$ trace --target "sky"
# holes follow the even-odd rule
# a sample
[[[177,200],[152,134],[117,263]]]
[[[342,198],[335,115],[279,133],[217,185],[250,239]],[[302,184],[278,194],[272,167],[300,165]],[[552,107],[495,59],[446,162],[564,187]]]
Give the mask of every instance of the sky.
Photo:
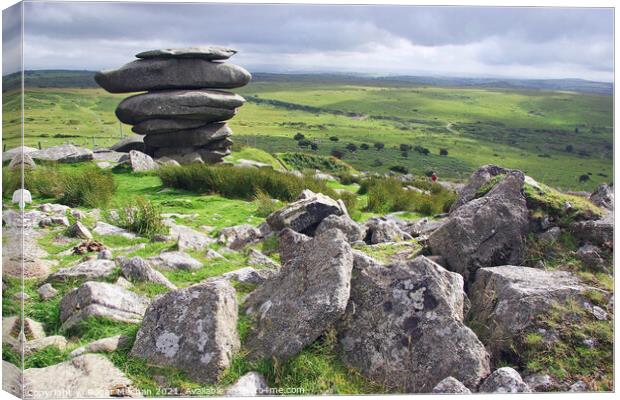
[[[613,81],[613,10],[609,8],[526,8],[374,6],[192,4],[44,2],[24,4],[24,49],[26,69],[65,69],[94,70],[115,68],[133,60],[136,53],[149,49],[215,44],[234,48],[239,52],[230,60],[252,72],[320,72],[363,73],[377,75],[420,75],[474,77],[500,77],[545,79],[576,78],[601,81]],[[19,70],[18,57],[6,57],[19,42],[9,43],[20,26],[4,14],[3,23],[3,74]]]

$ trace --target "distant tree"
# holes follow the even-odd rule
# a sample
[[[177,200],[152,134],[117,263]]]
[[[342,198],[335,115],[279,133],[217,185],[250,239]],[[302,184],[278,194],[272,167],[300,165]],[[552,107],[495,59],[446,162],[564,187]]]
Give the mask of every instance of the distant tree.
[[[351,152],[353,152],[357,151],[357,147],[354,143],[350,143],[346,145],[346,149],[350,151]]]
[[[440,148],[439,153],[440,156],[448,156],[448,149],[442,148]]]
[[[430,150],[426,148],[419,145],[416,145],[414,148],[415,151],[423,155],[428,155],[430,152]]]
[[[331,136],[329,139],[330,141],[337,142],[339,141],[339,138],[336,136]]]
[[[391,166],[389,169],[394,172],[398,173],[407,174],[409,171],[407,167],[400,165],[394,165],[396,166]]]
[[[574,151],[574,148],[572,144],[568,144],[567,146],[566,144],[565,150],[566,152],[571,153]]]
[[[380,142],[376,142],[375,144],[374,142],[374,146],[377,150],[381,150],[384,149],[385,145],[384,143]]]
[[[305,135],[301,134],[303,133],[297,132],[294,137],[294,140],[298,141],[301,140],[305,139]]]
[[[310,146],[313,151],[314,151],[318,150],[318,144],[316,143],[311,143]]]
[[[408,158],[408,152],[406,151],[402,151],[401,154],[402,157],[404,158]]]
[[[312,145],[313,144],[310,140],[306,139],[302,139],[298,141],[298,145],[301,147],[307,147]]]
[[[399,148],[401,152],[405,152],[411,149],[412,147],[411,145],[407,144],[401,144],[400,143]]]
[[[590,176],[587,174],[583,174],[579,176],[579,182],[581,182],[582,183],[587,181],[590,180]]]
[[[363,150],[367,150],[369,149],[369,145],[366,143],[362,143],[360,146],[361,149]]]
[[[332,156],[336,158],[341,159],[344,157],[344,153],[340,150],[336,149],[332,149],[331,154],[330,152],[331,156]]]

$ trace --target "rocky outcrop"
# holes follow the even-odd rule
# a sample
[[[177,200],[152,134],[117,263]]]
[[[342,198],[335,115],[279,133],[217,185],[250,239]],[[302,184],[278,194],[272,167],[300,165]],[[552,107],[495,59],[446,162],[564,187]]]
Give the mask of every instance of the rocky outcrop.
[[[396,242],[406,240],[411,240],[413,237],[401,229],[397,222],[383,218],[372,218],[365,222],[366,234],[364,239],[367,244],[374,244]]]
[[[613,211],[614,209],[614,196],[613,189],[606,184],[602,184],[589,196],[589,200],[594,204],[605,209]]]
[[[510,170],[494,165],[486,165],[481,167],[472,174],[467,184],[458,191],[458,197],[451,207],[450,214],[461,206],[476,198],[477,193],[480,189],[491,181],[495,177],[507,174]]]
[[[175,290],[176,286],[169,281],[164,275],[154,269],[142,258],[136,256],[130,258],[122,257],[118,257],[117,260],[120,266],[122,275],[132,282],[149,282],[159,284],[171,290]]]
[[[112,152],[124,153],[128,153],[133,150],[144,153],[145,151],[145,147],[144,138],[139,135],[131,135],[124,138],[110,147],[109,150]],[[95,152],[95,159],[101,160],[101,157],[97,157]],[[119,159],[115,160],[112,160],[118,162]],[[110,161],[109,159],[105,161]]]
[[[504,367],[496,370],[488,377],[485,380],[480,386],[479,391],[485,393],[530,393],[531,391],[527,384],[522,379],[519,373],[511,367]]]
[[[262,284],[250,294],[244,304],[244,311],[253,319],[253,326],[245,344],[252,359],[271,358],[286,360],[295,355],[305,346],[313,342],[332,324],[343,315],[349,297],[351,273],[353,262],[352,251],[343,233],[335,229],[323,233],[299,245],[296,257],[286,262],[275,276]]]
[[[317,228],[315,234],[319,234],[334,228],[342,231],[350,243],[353,243],[364,240],[366,233],[365,227],[361,226],[350,218],[346,213],[341,215],[330,215],[321,221]]]
[[[153,364],[163,366],[172,366],[184,370],[191,378],[201,382],[216,382],[230,364],[233,354],[240,346],[236,328],[237,318],[237,306],[235,290],[229,283],[223,280],[215,280],[170,292],[155,299],[147,311],[131,352],[132,356],[144,359]]]
[[[421,256],[405,264],[395,264],[384,267],[371,259],[360,255],[356,259],[351,288],[351,295],[346,314],[338,326],[338,335],[341,357],[346,366],[357,370],[366,377],[394,389],[415,393],[428,393],[444,378],[453,377],[469,388],[475,388],[489,372],[489,357],[484,347],[473,332],[462,322],[466,300],[461,276],[446,269]]]
[[[523,262],[525,236],[528,230],[528,211],[522,191],[525,176],[519,171],[511,171],[484,196],[462,205],[452,212],[446,222],[429,236],[429,244],[432,254],[443,256],[446,260],[450,270],[462,274],[467,283],[471,275],[479,268],[510,264],[518,265]]]

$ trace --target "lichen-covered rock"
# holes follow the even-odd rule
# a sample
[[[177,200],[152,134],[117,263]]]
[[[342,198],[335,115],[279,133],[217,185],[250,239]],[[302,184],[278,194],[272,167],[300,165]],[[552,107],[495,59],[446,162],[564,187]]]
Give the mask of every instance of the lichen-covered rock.
[[[73,267],[60,269],[48,277],[48,282],[64,282],[73,279],[84,279],[93,280],[105,278],[111,275],[114,271],[116,266],[114,262],[110,260],[98,259],[92,259],[84,262],[80,263]]]
[[[340,200],[336,201],[320,193],[315,193],[309,190],[304,190],[296,202],[291,203],[269,215],[266,220],[273,231],[279,231],[286,228],[312,236],[320,223],[326,218],[331,215],[347,215],[346,206]]]
[[[253,320],[254,324],[246,343],[251,359],[272,358],[286,360],[293,356],[315,340],[332,324],[343,315],[349,297],[351,273],[353,262],[353,255],[350,247],[341,231],[335,229],[323,233],[301,244],[297,250],[296,257],[286,262],[274,277],[265,282],[250,294],[244,304],[245,311]]]
[[[372,218],[365,222],[366,234],[364,240],[369,244],[375,244],[393,242],[397,242],[405,240],[411,240],[412,236],[402,230],[400,226],[395,221],[382,218]]]
[[[27,153],[20,153],[13,157],[8,166],[9,170],[15,171],[19,171],[23,168],[25,170],[32,170],[36,169],[36,165],[34,161],[31,156]]]
[[[585,244],[589,243],[595,245],[609,248],[613,248],[614,228],[614,212],[609,212],[601,218],[597,220],[590,220],[574,222],[569,225],[569,229],[573,236],[580,242]]]
[[[238,52],[236,50],[219,46],[210,45],[208,46],[203,46],[180,48],[172,48],[151,50],[142,52],[136,54],[136,58],[147,59],[153,58],[158,59],[167,59],[171,58],[176,59],[181,59],[185,58],[207,60],[207,61],[226,60]]]
[[[88,228],[82,223],[80,221],[76,221],[73,225],[70,226],[67,230],[68,235],[72,237],[76,237],[80,238],[84,240],[90,240],[93,238],[92,234]]]
[[[248,264],[260,268],[265,268],[276,269],[280,268],[280,264],[279,264],[274,260],[261,252],[255,249],[251,249],[248,254]]]
[[[537,317],[551,310],[554,304],[558,303],[562,304],[571,299],[578,299],[580,294],[587,289],[578,279],[568,272],[560,271],[546,271],[533,268],[517,266],[501,266],[489,268],[482,268],[477,271],[475,280],[470,290],[471,309],[469,315],[469,320],[476,326],[481,327],[479,335],[493,356],[497,357],[502,350],[508,350],[506,347],[510,340],[528,328],[534,329]]]
[[[304,243],[312,239],[311,238],[303,234],[293,231],[292,229],[286,228],[279,233],[278,240],[278,250],[280,257],[281,264],[284,264],[293,259],[298,255],[297,251],[303,243]]]
[[[608,272],[609,268],[607,267],[606,262],[602,255],[604,254],[601,249],[595,246],[588,244],[582,246],[578,249],[576,253],[576,257],[584,263],[588,267],[594,270],[599,271]],[[609,265],[611,268],[611,263]]]
[[[536,374],[525,377],[524,381],[528,386],[532,392],[543,392],[556,391],[560,389],[560,386],[556,380],[551,376],[547,374]]]
[[[260,230],[250,225],[244,224],[242,225],[228,227],[221,229],[219,233],[218,242],[225,245],[229,248],[235,250],[239,250],[249,244],[254,243],[264,237]]]
[[[480,386],[479,391],[485,393],[530,393],[531,391],[529,387],[522,379],[519,373],[511,367],[504,367],[496,370],[490,375],[485,380]]]
[[[186,226],[172,223],[170,226],[170,230],[169,235],[171,239],[177,241],[177,246],[180,251],[195,250],[200,251],[210,244],[215,242],[215,240],[200,232]]]
[[[225,390],[225,396],[232,396],[243,397],[246,396],[255,396],[263,394],[269,389],[269,387],[265,378],[262,374],[253,371],[245,374],[241,377],[232,385]]]
[[[424,235],[429,235],[443,225],[446,221],[446,219],[430,220],[427,218],[423,218],[412,223],[406,224],[402,229],[411,236],[415,238]]]
[[[257,269],[250,267],[245,267],[222,274],[222,278],[229,280],[233,280],[237,281],[241,283],[247,283],[254,284],[258,285],[263,283],[277,273],[275,270],[269,269]]]
[[[130,232],[125,229],[106,223],[102,221],[97,221],[93,229],[93,232],[98,235],[104,236],[111,235],[116,235],[121,236],[128,239],[133,239],[138,236]]]
[[[55,161],[63,163],[74,163],[93,160],[94,156],[92,151],[88,149],[75,146],[71,144],[62,144],[64,145],[59,145],[29,153],[29,155],[32,159],[50,161]]]
[[[613,211],[614,207],[614,196],[613,189],[606,184],[601,184],[589,197],[590,201],[596,205],[603,208]]]
[[[42,300],[48,300],[56,296],[58,292],[50,283],[46,283],[38,288],[38,293]]]
[[[130,323],[138,323],[141,321],[149,302],[147,298],[141,296],[120,287],[116,285],[102,282],[86,282],[63,297],[60,303],[60,319],[63,329],[69,329],[85,319],[92,317],[96,317],[110,319],[116,321]]]
[[[70,357],[73,358],[80,356],[87,353],[110,353],[115,351],[128,342],[129,338],[126,336],[120,335],[116,335],[118,336],[109,337],[97,340],[90,343],[84,346],[78,348],[74,350],[70,353]]]
[[[471,391],[458,380],[450,376],[446,378],[441,381],[433,388],[432,393],[443,394],[471,394]]]
[[[156,256],[150,257],[146,260],[151,263],[156,268],[164,270],[196,270],[202,268],[203,264],[186,253],[177,251],[171,251],[169,252],[163,252]]]
[[[504,178],[484,196],[464,204],[451,213],[447,222],[429,236],[429,244],[432,254],[443,256],[446,260],[450,270],[461,274],[468,283],[471,274],[479,268],[510,264],[518,265],[523,262],[525,236],[528,229],[528,211],[522,191],[524,176],[520,171],[513,171],[506,174]]]
[[[321,222],[317,228],[315,234],[319,234],[325,231],[335,228],[341,230],[345,235],[348,241],[352,243],[363,240],[366,235],[366,229],[351,219],[346,213],[342,215],[330,215]]]
[[[123,257],[118,257],[117,260],[120,266],[122,274],[128,279],[133,282],[150,282],[159,284],[171,290],[175,290],[176,286],[169,281],[164,275],[154,269],[143,259],[140,257],[136,256],[131,258]]]
[[[172,366],[184,370],[191,378],[201,382],[216,382],[224,371],[229,367],[233,354],[240,346],[236,328],[237,318],[237,305],[235,289],[225,280],[214,280],[171,292],[156,298],[147,311],[131,352],[132,356],[145,359],[150,363],[162,366]]]
[[[428,393],[443,379],[450,376],[460,381],[469,388],[475,388],[489,372],[489,357],[484,347],[473,332],[462,323],[466,297],[463,288],[462,276],[447,270],[421,256],[407,263],[395,264],[385,267],[366,257],[357,257],[351,284],[351,295],[346,314],[337,327],[341,358],[346,365],[357,370],[366,377],[392,388],[413,393]]]
[[[135,150],[131,150],[119,160],[119,164],[126,165],[134,172],[143,172],[157,170],[159,166],[150,156],[140,151]]]
[[[58,335],[53,336],[49,336],[24,342],[23,351],[24,355],[29,355],[31,354],[49,347],[54,347],[60,350],[64,350],[67,345],[67,341],[65,337]]]
[[[510,170],[494,165],[484,165],[474,172],[471,176],[467,184],[459,190],[457,199],[450,208],[450,214],[461,206],[476,198],[477,193],[482,187],[490,182],[494,177],[507,174]]]

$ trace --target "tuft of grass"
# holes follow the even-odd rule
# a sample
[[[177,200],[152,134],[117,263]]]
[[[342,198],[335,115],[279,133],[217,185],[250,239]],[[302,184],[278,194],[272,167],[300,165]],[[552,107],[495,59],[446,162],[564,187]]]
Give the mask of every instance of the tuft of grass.
[[[114,219],[114,223],[121,227],[144,237],[152,238],[156,235],[162,234],[167,234],[169,229],[165,223],[161,215],[161,208],[157,205],[142,196],[138,196],[118,210],[118,217]]]
[[[256,206],[256,214],[261,217],[266,217],[275,211],[279,209],[282,205],[279,201],[272,199],[268,194],[263,191],[259,189],[256,194],[254,198],[254,202]]]
[[[116,191],[116,187],[113,176],[109,171],[105,171],[95,167],[91,167],[78,171],[66,172],[60,175],[58,201],[63,204],[73,207],[82,206],[94,208],[99,207],[106,207],[110,202],[113,196]]]
[[[350,173],[355,170],[348,164],[332,156],[324,156],[313,154],[294,152],[288,152],[279,154],[278,155],[280,159],[293,169],[296,169],[300,171],[309,170],[320,170],[325,172],[342,173]]]
[[[541,188],[537,188],[527,183],[524,186],[524,194],[527,202],[528,208],[533,210],[539,209],[556,219],[562,225],[567,225],[572,222],[602,216],[603,213],[601,209],[593,204],[588,200],[581,197],[562,193],[543,184],[539,184]]]

